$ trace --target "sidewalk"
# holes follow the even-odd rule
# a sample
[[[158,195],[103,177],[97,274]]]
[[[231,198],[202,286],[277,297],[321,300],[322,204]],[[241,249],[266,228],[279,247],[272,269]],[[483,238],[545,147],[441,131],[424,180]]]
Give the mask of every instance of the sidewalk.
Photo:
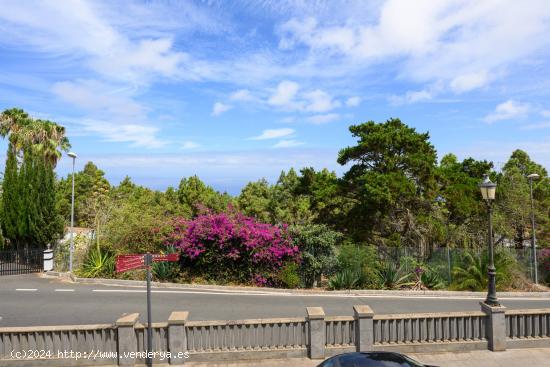
[[[443,367],[539,367],[550,366],[550,348],[538,349],[510,349],[503,352],[475,351],[463,353],[412,354],[408,355],[421,363]],[[268,360],[240,362],[210,363],[199,363],[187,362],[186,365],[190,367],[254,367],[258,366],[267,367],[315,367],[322,361],[313,361],[306,359],[291,359],[289,360]]]

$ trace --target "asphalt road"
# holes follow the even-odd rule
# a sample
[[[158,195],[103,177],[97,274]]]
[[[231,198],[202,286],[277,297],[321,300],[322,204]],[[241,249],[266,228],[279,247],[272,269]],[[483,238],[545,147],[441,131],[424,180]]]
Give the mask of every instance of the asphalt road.
[[[153,322],[165,322],[172,311],[189,311],[191,320],[245,319],[250,318],[295,317],[304,316],[306,306],[323,306],[327,315],[352,315],[352,305],[368,304],[377,313],[402,313],[480,310],[479,302],[483,299],[448,297],[427,298],[420,296],[389,297],[369,296],[344,296],[338,295],[316,296],[260,293],[256,292],[185,289],[153,289],[152,307],[153,311]],[[112,323],[124,313],[140,312],[142,322],[146,322],[146,295],[144,287],[124,287],[73,283],[54,278],[43,278],[36,274],[20,276],[0,276],[0,326],[26,326],[76,324]],[[550,307],[550,299],[506,298],[501,300],[503,305],[511,309],[524,308],[541,308]]]

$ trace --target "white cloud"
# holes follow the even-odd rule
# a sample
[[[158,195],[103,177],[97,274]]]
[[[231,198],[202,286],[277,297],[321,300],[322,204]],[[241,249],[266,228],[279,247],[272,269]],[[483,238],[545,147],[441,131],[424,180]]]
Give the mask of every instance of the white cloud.
[[[250,138],[250,140],[261,140],[274,139],[289,136],[294,134],[296,130],[289,128],[282,128],[280,129],[268,129],[263,131],[261,135],[254,137]]]
[[[193,149],[201,147],[201,144],[198,143],[193,141],[187,140],[188,141],[184,141],[181,148],[184,149]]]
[[[550,110],[543,110],[542,109],[541,114],[543,117],[549,117],[550,119]]]
[[[389,97],[389,102],[395,105],[407,104],[411,104],[421,102],[425,102],[431,100],[436,96],[442,92],[443,86],[441,82],[437,82],[428,86],[424,89],[416,91],[408,91],[403,95],[393,95]]]
[[[314,124],[323,124],[335,121],[339,119],[340,119],[340,115],[335,113],[330,113],[328,114],[324,114],[309,116],[311,117],[306,118],[307,121]]]
[[[304,98],[308,101],[307,105],[305,107],[305,111],[312,112],[326,112],[341,106],[340,102],[332,99],[332,97],[322,90],[317,89],[303,94]]]
[[[550,129],[550,121],[545,121],[547,122],[543,122],[532,124],[525,125],[520,129],[525,130],[535,130],[546,129]]]
[[[130,120],[141,119],[146,114],[147,109],[140,104],[133,100],[132,96],[127,92],[133,92],[130,89],[122,88],[118,85],[102,83],[94,80],[75,80],[55,83],[52,88],[52,92],[57,96],[73,105],[93,113],[100,113],[106,116],[110,115],[116,118],[123,116]]]
[[[272,105],[277,106],[283,107],[291,109],[298,107],[294,99],[297,94],[300,87],[298,83],[291,81],[286,80],[279,83],[276,89],[269,99],[268,98],[268,103]]]
[[[231,105],[228,105],[221,102],[216,102],[213,106],[211,115],[212,114],[214,116],[218,116],[225,112],[226,112],[233,108],[232,107]]]
[[[486,122],[490,123],[503,120],[508,120],[512,119],[521,118],[527,115],[530,108],[528,104],[522,103],[512,100],[508,100],[498,105],[497,105],[494,112],[487,115],[484,119]]]
[[[168,144],[168,142],[158,139],[155,135],[160,131],[157,127],[133,124],[116,124],[111,121],[103,121],[86,119],[78,122],[83,126],[84,130],[92,133],[96,133],[102,136],[104,140],[109,142],[130,143],[130,146],[150,148],[148,149],[160,148]]]
[[[461,75],[451,80],[450,85],[451,88],[454,92],[459,93],[467,92],[484,86],[488,83],[489,79],[487,72],[482,71],[480,72],[470,73]]]
[[[445,1],[424,1],[390,0],[384,2],[375,16],[351,17],[346,20],[336,21],[330,16],[305,15],[285,22],[278,29],[280,38],[279,47],[285,50],[300,50],[304,48],[310,51],[310,63],[326,69],[328,65],[340,64],[341,68],[352,72],[383,63],[396,63],[399,77],[416,82],[427,82],[442,81],[455,92],[460,93],[482,87],[489,82],[489,77],[498,74],[500,70],[517,61],[536,52],[543,51],[550,45],[550,24],[547,20],[550,15],[550,8],[545,0],[533,0],[528,6],[513,0],[483,2],[455,0]]]
[[[426,90],[421,90],[417,91],[408,91],[403,95],[393,95],[389,97],[389,101],[394,105],[409,104],[420,102],[428,101],[432,99],[434,95],[432,91]]]
[[[148,109],[135,101],[132,96],[133,90],[115,85],[103,83],[92,80],[78,80],[74,82],[60,82],[53,85],[52,92],[58,97],[69,104],[85,111],[86,118],[72,118],[67,120],[83,130],[75,129],[75,134],[98,134],[107,142],[123,142],[128,143],[132,146],[137,146],[149,148],[161,148],[169,143],[157,137],[160,130],[151,123],[147,117]]]
[[[273,144],[273,148],[287,148],[299,146],[304,144],[304,143],[299,141],[293,140],[281,140],[274,145]]]
[[[361,98],[357,96],[353,96],[353,97],[348,98],[345,103],[347,107],[354,107],[359,106],[361,102]]]
[[[248,89],[241,89],[234,92],[230,95],[230,99],[236,101],[244,101],[242,102],[251,101],[255,101],[256,99],[251,93]]]
[[[184,67],[189,60],[189,56],[182,52],[174,51],[172,38],[164,36],[148,37],[131,37],[122,32],[119,27],[114,27],[110,22],[114,18],[108,18],[101,12],[103,8],[98,4],[85,1],[73,1],[66,3],[47,1],[34,4],[17,1],[4,2],[0,14],[0,19],[4,25],[1,28],[4,40],[8,42],[30,44],[37,50],[59,56],[72,56],[94,71],[112,80],[141,84],[149,82],[151,78],[158,76],[172,78],[187,78],[190,73],[184,73]]]

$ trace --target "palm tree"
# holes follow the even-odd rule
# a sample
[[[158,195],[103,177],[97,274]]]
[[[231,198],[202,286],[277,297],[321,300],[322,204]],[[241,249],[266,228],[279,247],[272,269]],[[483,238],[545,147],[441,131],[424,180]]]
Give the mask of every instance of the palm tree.
[[[68,139],[65,135],[65,128],[51,121],[31,118],[26,112],[21,109],[13,108],[4,111],[0,116],[0,136],[4,137],[9,136],[10,147],[16,154],[21,155],[25,149],[31,149],[35,152],[41,153],[47,161],[54,167],[61,156],[62,152],[70,150],[70,144]]]
[[[13,108],[3,111],[0,115],[0,136],[4,137],[9,136],[10,149],[13,149],[14,153],[20,153],[24,147],[27,139],[26,135],[28,134],[28,127],[32,122],[32,120],[27,113],[21,109]]]

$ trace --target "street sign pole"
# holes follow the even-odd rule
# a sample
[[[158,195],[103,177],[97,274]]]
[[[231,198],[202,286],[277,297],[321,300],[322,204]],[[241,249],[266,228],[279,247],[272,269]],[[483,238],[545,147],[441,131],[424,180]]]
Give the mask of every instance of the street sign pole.
[[[151,305],[151,278],[152,256],[149,252],[145,256],[145,263],[147,271],[147,318],[148,322],[147,335],[147,366],[152,367],[152,357],[150,353],[152,352],[152,328]]]
[[[179,254],[175,253],[165,254],[155,254],[147,253],[145,254],[136,254],[118,255],[116,259],[115,270],[118,273],[136,269],[146,269],[147,302],[147,354],[146,363],[148,367],[152,366],[153,357],[152,338],[152,327],[151,304],[151,286],[152,274],[151,274],[153,262],[175,262],[179,261]]]

